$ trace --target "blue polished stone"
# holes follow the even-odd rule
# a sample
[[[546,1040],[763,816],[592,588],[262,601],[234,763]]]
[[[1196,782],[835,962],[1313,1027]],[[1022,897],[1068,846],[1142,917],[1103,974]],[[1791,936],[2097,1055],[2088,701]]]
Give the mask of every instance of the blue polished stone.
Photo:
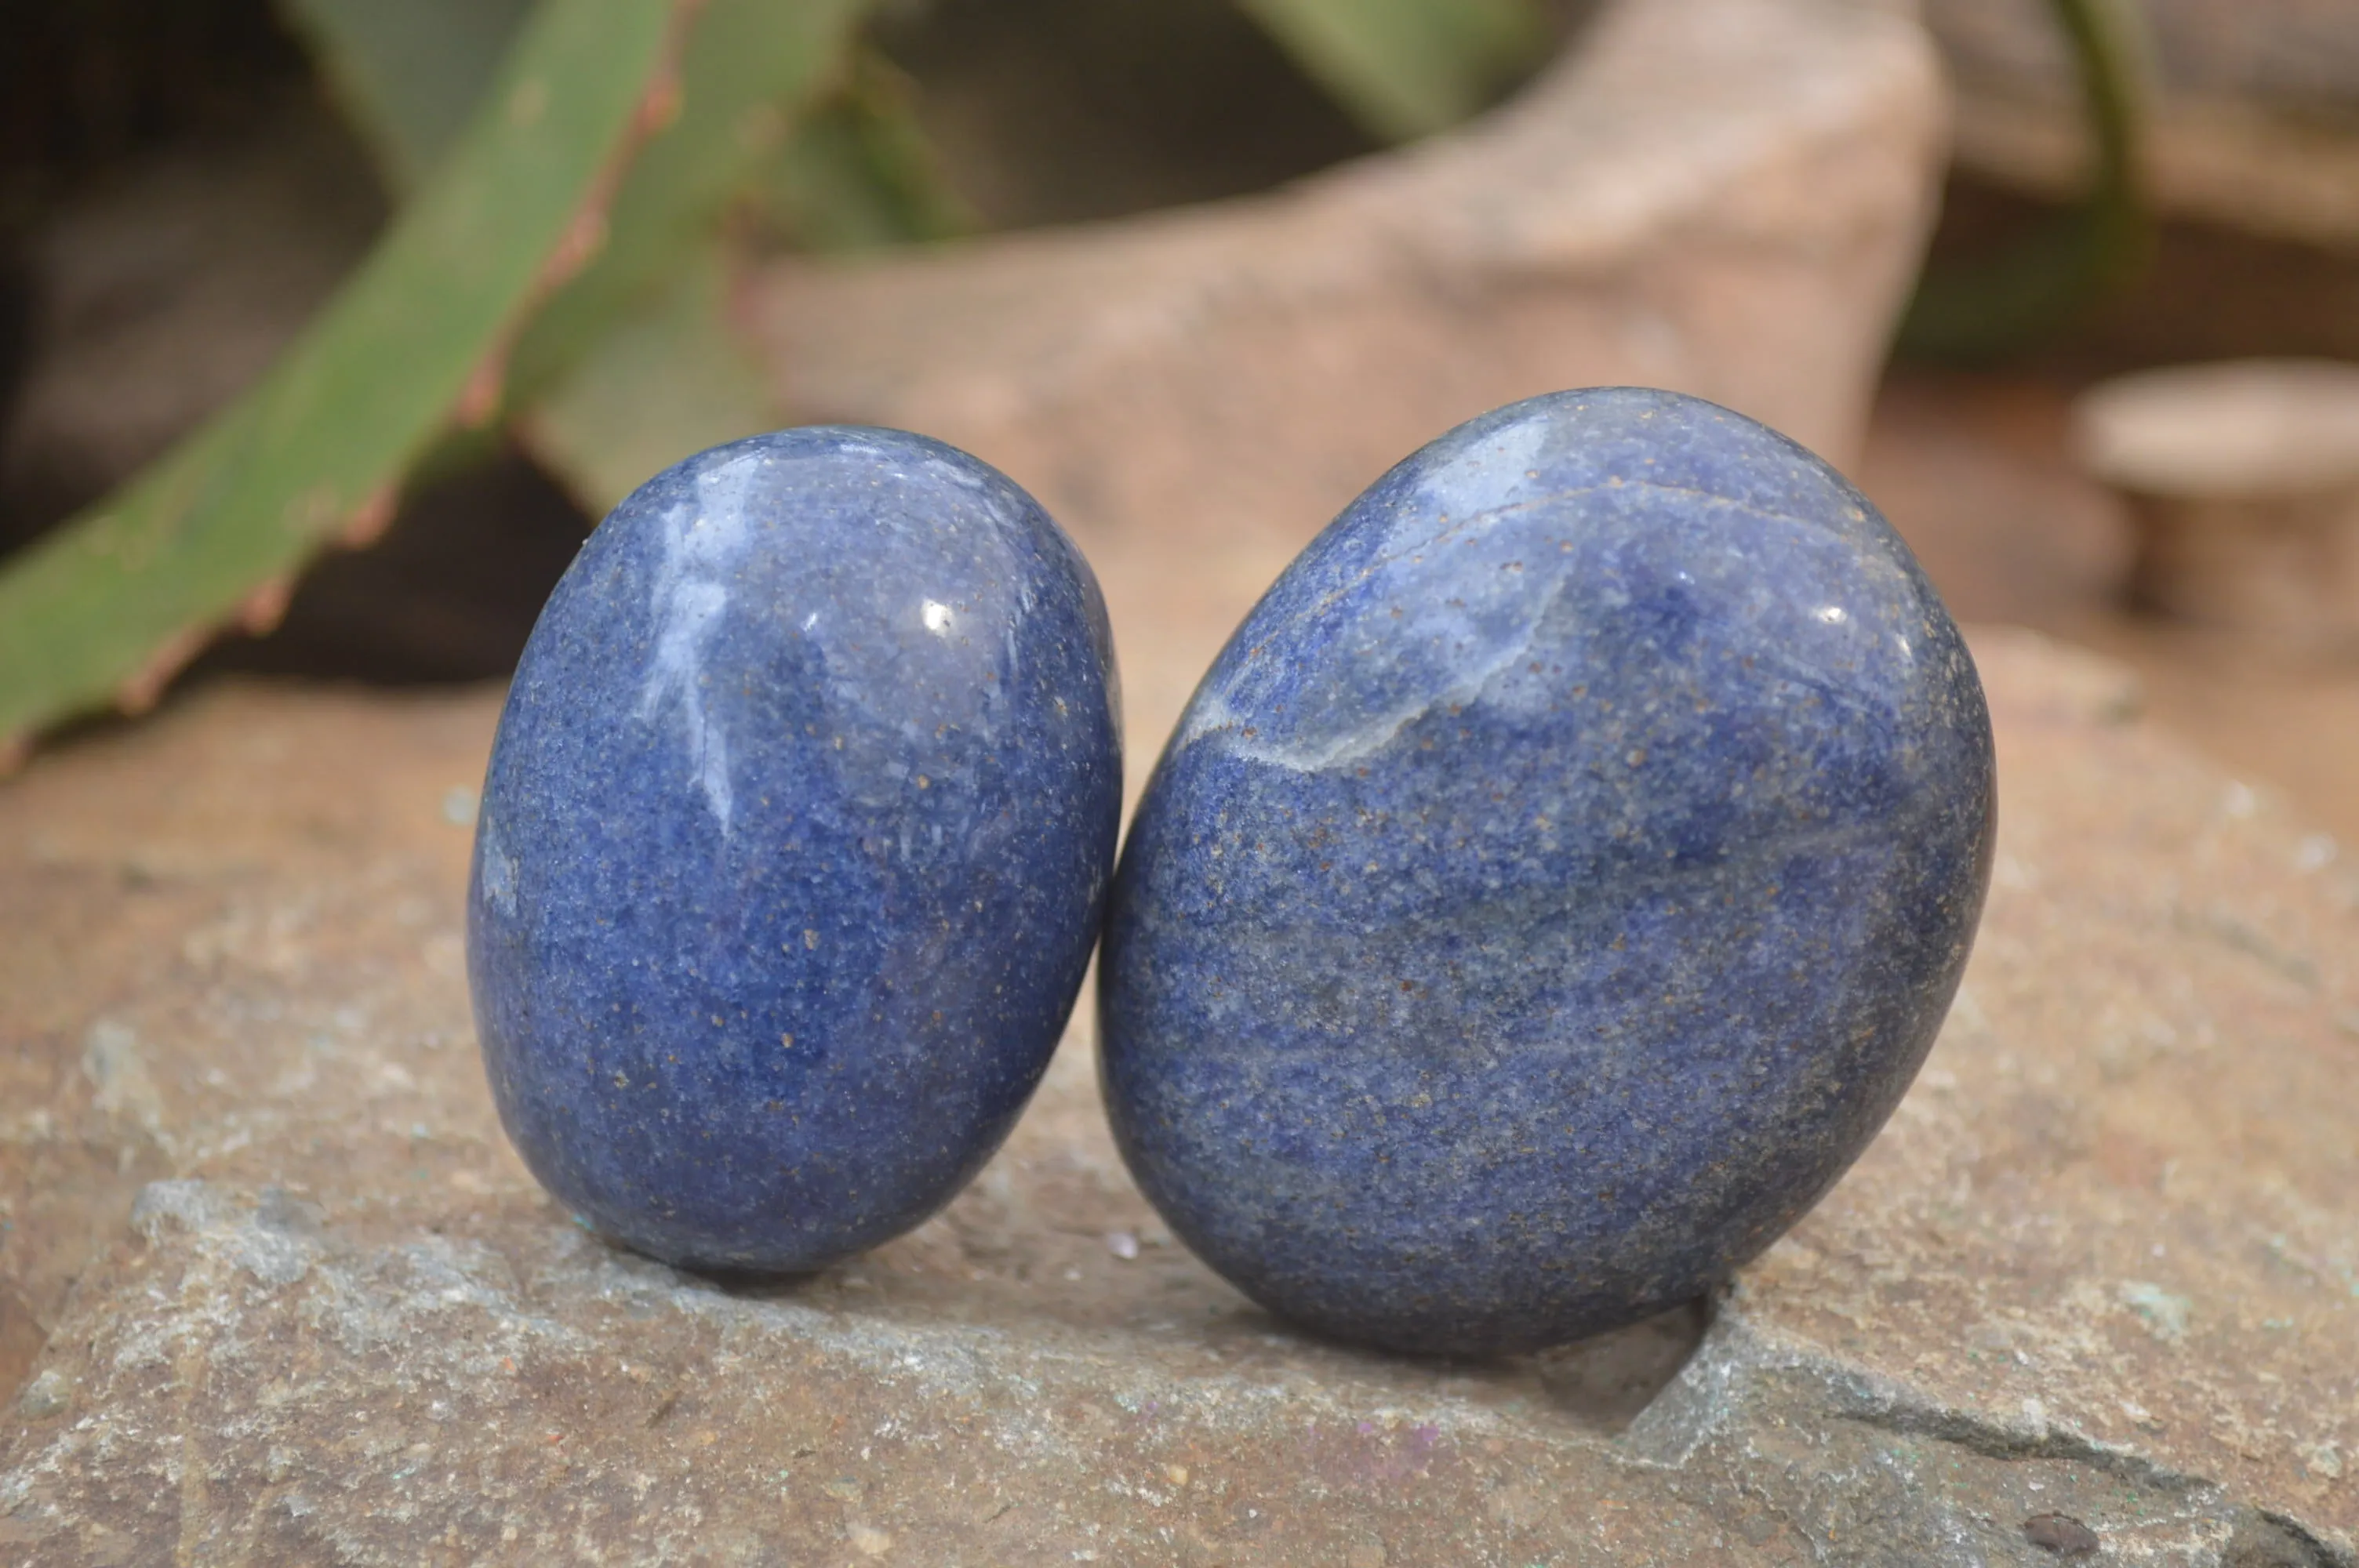
[[[482,1050],[503,1124],[541,1183],[605,1234],[663,1260],[695,1267],[809,1271],[907,1230],[951,1196],[999,1144],[1039,1079],[1074,1001],[1099,925],[1121,804],[1117,695],[1103,603],[1086,563],[1042,509],[997,471],[942,443],[892,430],[816,427],[737,441],[688,460],[635,492],[592,535],[543,610],[514,680],[484,788],[470,899],[469,960]]]
[[[1310,544],[1251,613],[1200,686],[1144,795],[1116,881],[1100,978],[1103,1082],[1119,1145],[1147,1196],[1201,1257],[1267,1307],[1335,1336],[1413,1351],[1482,1354],[1533,1348],[1619,1325],[1703,1292],[1766,1247],[1824,1193],[1875,1134],[1919,1066],[1961,978],[1985,887],[1995,816],[1993,745],[1981,687],[1959,633],[1908,550],[1860,494],[1810,453],[1740,415],[1670,393],[1617,387],[1553,395],[1502,408],[1443,436],[1386,475]]]

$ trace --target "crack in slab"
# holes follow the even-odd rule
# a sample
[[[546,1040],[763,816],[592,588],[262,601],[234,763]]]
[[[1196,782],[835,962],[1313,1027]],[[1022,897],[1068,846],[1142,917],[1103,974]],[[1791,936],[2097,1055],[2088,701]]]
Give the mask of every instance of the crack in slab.
[[[2296,1518],[2239,1499],[2223,1482],[2172,1468],[2133,1450],[2048,1424],[2043,1416],[2017,1426],[1966,1411],[1931,1404],[1899,1384],[1832,1363],[1812,1350],[1776,1340],[1748,1323],[1740,1310],[1718,1312],[1692,1357],[1652,1404],[1633,1422],[1614,1444],[1639,1465],[1678,1471],[1693,1470],[1714,1440],[1738,1437],[1753,1425],[1772,1379],[1787,1379],[1831,1423],[1847,1422],[1880,1433],[1942,1444],[2005,1465],[2045,1462],[2068,1465],[2189,1508],[2190,1521],[2208,1515],[2229,1531],[2217,1561],[2222,1568],[2359,1568],[2359,1554],[2326,1538]],[[1759,1476],[1738,1476],[1737,1487],[1757,1496],[1770,1512],[1807,1537],[1812,1529],[1788,1507],[1797,1500]]]

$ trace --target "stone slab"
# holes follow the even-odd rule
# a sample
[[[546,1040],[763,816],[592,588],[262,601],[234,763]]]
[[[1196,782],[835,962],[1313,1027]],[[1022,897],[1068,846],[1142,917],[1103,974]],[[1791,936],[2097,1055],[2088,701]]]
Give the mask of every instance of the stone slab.
[[[2351,1564],[2359,1522],[2359,1190],[2347,1087],[2359,1049],[2359,883],[2324,839],[2136,718],[2117,668],[2011,633],[1977,643],[1999,730],[2001,871],[1963,995],[1925,1074],[1859,1168],[1720,1301],[1586,1346],[1494,1366],[1406,1361],[1323,1346],[1262,1315],[1175,1246],[1120,1170],[1096,1106],[1085,1027],[1077,1029],[1008,1148],[943,1216],[867,1258],[799,1283],[757,1285],[689,1277],[609,1249],[545,1199],[502,1141],[472,1047],[458,937],[469,812],[495,709],[491,694],[430,699],[229,686],[43,758],[0,795],[1,1264],[13,1401],[0,1420],[0,1543],[27,1563],[159,1561],[1473,1563],[2039,1563],[2022,1521],[2057,1512],[2097,1532],[2106,1563]],[[1132,716],[1141,752],[1172,716],[1159,702]],[[1133,639],[1134,669],[1193,655]]]

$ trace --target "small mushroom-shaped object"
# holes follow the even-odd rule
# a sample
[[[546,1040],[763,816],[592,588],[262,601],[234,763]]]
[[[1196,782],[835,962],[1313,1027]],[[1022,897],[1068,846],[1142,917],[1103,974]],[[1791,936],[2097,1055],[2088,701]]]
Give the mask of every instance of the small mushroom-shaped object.
[[[2158,613],[2294,643],[2338,643],[2359,637],[2359,366],[2326,361],[2247,360],[2145,372],[2107,382],[2084,394],[2075,408],[2075,444],[2083,467],[2125,497],[2138,535],[2129,592],[2136,604]]]

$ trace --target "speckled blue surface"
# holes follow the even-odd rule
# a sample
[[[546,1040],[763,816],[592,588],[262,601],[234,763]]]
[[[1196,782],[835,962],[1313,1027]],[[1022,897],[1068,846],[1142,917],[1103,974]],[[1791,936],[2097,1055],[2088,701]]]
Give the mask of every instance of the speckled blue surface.
[[[1902,544],[1858,493],[1804,449],[1717,406],[1662,392],[1603,388],[1527,400],[1459,427],[1394,469],[1316,539],[1253,611],[1200,686],[1147,790],[1118,871],[1099,985],[1104,1091],[1119,1144],[1147,1195],[1194,1250],[1266,1306],[1333,1336],[1407,1350],[1480,1355],[1531,1348],[1622,1325],[1706,1290],[1774,1239],[1832,1185],[1887,1118],[1927,1053],[1964,966],[1986,882],[1995,811],[1992,740],[1981,688],[1957,630]]]
[[[1121,805],[1118,702],[1104,609],[1086,563],[1039,507],[998,472],[948,446],[898,431],[821,427],[747,439],[701,454],[644,485],[594,532],[545,607],[514,680],[484,789],[470,900],[469,963],[483,1053],[502,1120],[532,1171],[560,1200],[614,1238],[690,1266],[784,1271],[811,1269],[906,1230],[953,1195],[999,1144],[1040,1077],[1072,1005],[1098,928]]]

